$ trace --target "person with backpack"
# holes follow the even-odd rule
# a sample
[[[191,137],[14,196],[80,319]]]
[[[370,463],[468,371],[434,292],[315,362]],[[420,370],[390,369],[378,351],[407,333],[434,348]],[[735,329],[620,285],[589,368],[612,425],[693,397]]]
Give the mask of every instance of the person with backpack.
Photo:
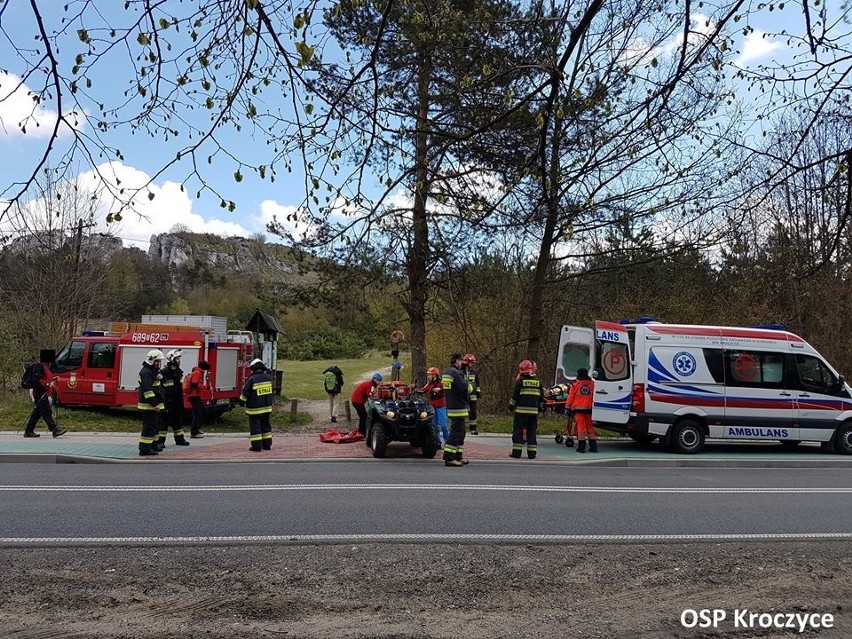
[[[184,389],[186,396],[189,400],[192,407],[192,418],[190,430],[190,438],[203,438],[205,433],[201,429],[206,413],[205,405],[201,396],[206,384],[206,373],[210,370],[210,366],[208,362],[201,359],[184,381]]]
[[[337,422],[337,412],[340,394],[344,385],[344,379],[341,369],[335,365],[331,365],[323,371],[324,379],[324,388],[328,395],[329,399],[330,420],[333,424]]]
[[[55,394],[52,377],[48,364],[53,361],[53,351],[41,351],[38,361],[35,361],[26,367],[21,383],[22,387],[30,389],[34,404],[26,424],[23,436],[27,438],[36,438],[41,436],[35,432],[36,425],[40,419],[44,420],[55,439],[68,431],[59,427],[54,419],[52,410]]]

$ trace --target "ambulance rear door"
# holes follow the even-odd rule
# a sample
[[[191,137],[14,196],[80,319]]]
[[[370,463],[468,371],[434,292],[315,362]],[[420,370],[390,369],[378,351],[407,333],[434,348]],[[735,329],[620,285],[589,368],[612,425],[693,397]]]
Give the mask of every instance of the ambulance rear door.
[[[626,327],[617,323],[602,321],[595,321],[595,345],[593,351],[595,386],[592,421],[602,424],[613,424],[624,425],[629,421],[632,396],[633,380],[628,331]]]
[[[594,331],[589,328],[570,326],[561,327],[554,383],[556,385],[568,383],[576,378],[576,373],[579,368],[593,369],[594,355]]]

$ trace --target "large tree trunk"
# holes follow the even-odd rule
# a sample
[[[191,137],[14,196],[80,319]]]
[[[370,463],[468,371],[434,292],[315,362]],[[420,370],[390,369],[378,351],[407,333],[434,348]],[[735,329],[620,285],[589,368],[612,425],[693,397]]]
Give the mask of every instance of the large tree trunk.
[[[429,127],[428,118],[430,100],[429,89],[431,74],[431,59],[428,53],[421,53],[419,57],[418,72],[418,105],[414,176],[415,180],[412,216],[412,241],[411,250],[406,260],[409,289],[408,302],[406,306],[410,327],[410,340],[412,360],[411,378],[421,383],[425,382],[426,360],[426,339],[425,318],[428,293],[428,277],[429,237],[427,207],[428,192],[430,187],[428,165],[428,131]]]

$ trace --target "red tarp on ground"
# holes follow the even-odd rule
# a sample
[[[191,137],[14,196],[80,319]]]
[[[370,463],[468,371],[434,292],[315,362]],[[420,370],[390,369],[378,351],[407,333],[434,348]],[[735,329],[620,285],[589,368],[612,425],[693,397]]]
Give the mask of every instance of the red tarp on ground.
[[[357,430],[353,430],[347,433],[344,433],[335,429],[330,429],[319,434],[320,441],[323,443],[333,443],[337,444],[344,443],[351,443],[360,441],[364,439],[364,436]]]

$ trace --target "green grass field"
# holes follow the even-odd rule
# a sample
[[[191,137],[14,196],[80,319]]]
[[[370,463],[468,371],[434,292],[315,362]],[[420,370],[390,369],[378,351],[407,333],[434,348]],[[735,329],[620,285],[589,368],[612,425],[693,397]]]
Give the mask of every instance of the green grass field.
[[[283,373],[283,382],[282,395],[289,398],[316,400],[326,399],[327,395],[324,390],[322,371],[333,364],[339,366],[343,373],[345,385],[342,395],[346,399],[355,384],[363,378],[369,377],[373,372],[380,372],[384,375],[388,374],[393,360],[387,356],[371,355],[360,359],[301,361],[289,361],[279,360],[279,368]],[[403,365],[401,376],[402,381],[410,381],[410,357],[408,353],[402,353],[399,360]]]

